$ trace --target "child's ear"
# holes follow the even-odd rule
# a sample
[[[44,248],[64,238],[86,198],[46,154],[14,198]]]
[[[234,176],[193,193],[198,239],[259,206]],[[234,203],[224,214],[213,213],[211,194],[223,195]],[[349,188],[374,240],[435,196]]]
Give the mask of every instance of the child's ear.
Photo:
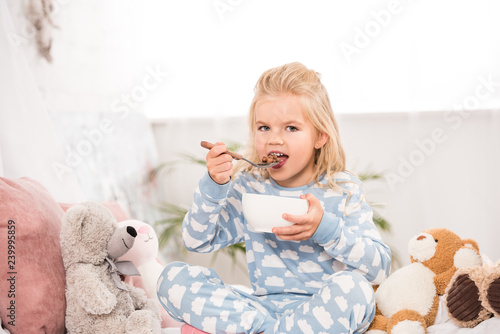
[[[324,146],[328,139],[328,135],[324,132],[322,132],[318,134],[318,137],[315,143],[315,147],[316,149],[320,149],[323,145]]]

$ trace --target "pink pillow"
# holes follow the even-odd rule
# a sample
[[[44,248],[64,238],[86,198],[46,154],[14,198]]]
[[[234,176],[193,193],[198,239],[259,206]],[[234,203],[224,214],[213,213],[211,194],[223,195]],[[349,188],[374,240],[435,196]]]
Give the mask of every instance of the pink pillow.
[[[0,178],[0,293],[0,312],[2,323],[12,334],[37,333],[65,333],[65,275],[60,248],[60,239],[61,219],[64,212],[45,188],[37,182],[28,178],[14,179]]]

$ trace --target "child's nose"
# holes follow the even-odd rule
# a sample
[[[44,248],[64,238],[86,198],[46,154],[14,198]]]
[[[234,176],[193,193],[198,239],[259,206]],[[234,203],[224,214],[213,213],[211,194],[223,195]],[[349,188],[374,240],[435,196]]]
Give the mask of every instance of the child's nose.
[[[283,144],[283,139],[280,131],[272,131],[270,134],[268,141],[268,144],[272,144],[277,145]]]

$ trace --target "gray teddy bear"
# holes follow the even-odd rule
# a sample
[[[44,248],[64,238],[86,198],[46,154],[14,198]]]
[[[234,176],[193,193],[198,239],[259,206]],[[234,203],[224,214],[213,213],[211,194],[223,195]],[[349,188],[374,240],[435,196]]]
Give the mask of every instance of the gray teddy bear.
[[[144,290],[128,285],[121,281],[119,276],[123,271],[115,260],[126,253],[133,245],[137,233],[133,227],[129,226],[118,228],[116,221],[109,210],[100,204],[87,202],[72,207],[63,215],[61,234],[61,246],[63,261],[66,272],[66,327],[69,334],[78,333],[92,334],[111,333],[115,334],[130,333],[161,333],[161,320],[159,311],[153,300],[147,298]]]

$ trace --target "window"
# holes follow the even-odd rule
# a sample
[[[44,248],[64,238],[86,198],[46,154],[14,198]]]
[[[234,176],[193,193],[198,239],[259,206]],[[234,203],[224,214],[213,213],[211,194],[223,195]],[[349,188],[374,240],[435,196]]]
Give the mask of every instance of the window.
[[[140,41],[142,56],[147,63],[159,62],[169,71],[169,77],[161,92],[145,101],[144,110],[151,118],[176,117],[238,116],[246,115],[253,93],[253,86],[262,72],[269,68],[293,61],[299,61],[322,74],[324,83],[328,90],[336,113],[447,110],[464,106],[473,109],[500,108],[500,20],[492,16],[500,12],[500,2],[492,0],[459,1],[455,0],[428,1],[392,0],[383,1],[279,0],[225,0],[173,1],[151,0],[142,2]]]

